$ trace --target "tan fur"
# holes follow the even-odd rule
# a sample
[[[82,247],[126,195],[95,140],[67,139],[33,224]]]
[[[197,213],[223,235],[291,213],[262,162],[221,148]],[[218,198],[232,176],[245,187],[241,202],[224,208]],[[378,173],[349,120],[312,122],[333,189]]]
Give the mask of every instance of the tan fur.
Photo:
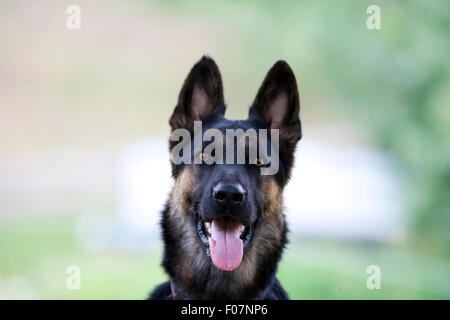
[[[282,202],[282,195],[280,189],[272,177],[266,176],[262,176],[261,180],[264,196],[264,218],[269,218],[277,215],[281,212]]]
[[[187,215],[189,206],[189,199],[192,195],[194,191],[195,182],[195,178],[190,168],[186,168],[180,175],[176,180],[171,193],[170,192],[170,197],[171,207],[175,209],[169,212],[169,217],[176,213]]]

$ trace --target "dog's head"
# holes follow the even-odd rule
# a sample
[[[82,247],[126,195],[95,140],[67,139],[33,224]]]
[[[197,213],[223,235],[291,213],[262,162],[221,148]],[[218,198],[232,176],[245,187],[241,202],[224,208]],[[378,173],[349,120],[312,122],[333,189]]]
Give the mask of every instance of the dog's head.
[[[224,118],[225,108],[221,76],[218,67],[212,59],[204,56],[191,70],[180,92],[178,103],[170,119],[172,134],[170,145],[171,156],[182,156],[184,161],[172,161],[172,172],[175,179],[175,186],[170,199],[171,211],[168,215],[184,225],[166,232],[175,233],[182,251],[190,250],[192,255],[191,266],[199,271],[214,266],[216,272],[230,271],[248,273],[250,266],[264,261],[258,255],[271,254],[272,246],[280,248],[285,229],[281,193],[289,178],[293,162],[293,155],[297,142],[301,137],[301,128],[299,116],[299,98],[295,76],[286,61],[279,61],[271,68],[261,86],[245,120],[229,120]],[[239,138],[236,132],[256,134],[256,141],[248,136]],[[190,134],[182,140],[177,133],[181,130]],[[272,152],[263,155],[261,142]],[[264,167],[270,174],[260,174]],[[212,141],[221,143],[212,148]],[[245,148],[239,148],[243,138]],[[238,157],[243,152],[244,162]],[[269,168],[276,168],[271,175]],[[183,263],[189,263],[184,256]]]

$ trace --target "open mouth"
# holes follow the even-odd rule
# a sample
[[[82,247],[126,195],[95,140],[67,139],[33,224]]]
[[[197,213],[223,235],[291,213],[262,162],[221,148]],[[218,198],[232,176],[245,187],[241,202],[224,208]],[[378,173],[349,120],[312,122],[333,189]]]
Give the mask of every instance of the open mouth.
[[[254,228],[254,224],[250,226],[245,226],[235,219],[227,216],[223,216],[209,221],[204,220],[199,216],[197,216],[196,225],[197,232],[200,239],[207,247],[207,251],[211,257],[213,263],[218,269],[226,271],[231,271],[237,268],[242,262],[244,248],[249,244],[252,238]]]

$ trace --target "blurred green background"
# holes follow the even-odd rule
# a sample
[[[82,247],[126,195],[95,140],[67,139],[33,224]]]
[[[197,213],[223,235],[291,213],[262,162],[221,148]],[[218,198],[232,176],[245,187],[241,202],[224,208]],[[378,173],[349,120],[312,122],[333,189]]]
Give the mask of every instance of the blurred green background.
[[[214,1],[65,1],[5,1],[0,3],[0,200],[0,298],[109,299],[145,298],[154,286],[166,279],[160,264],[162,247],[156,235],[140,248],[124,249],[110,244],[88,251],[76,234],[80,216],[94,213],[98,219],[112,219],[117,213],[121,189],[117,181],[120,154],[124,147],[144,138],[167,139],[169,127],[167,123],[183,81],[192,65],[204,54],[212,56],[221,68],[230,118],[243,118],[266,72],[277,59],[287,60],[296,74],[300,90],[305,141],[318,139],[334,146],[365,146],[376,149],[392,161],[401,194],[402,231],[399,235],[379,241],[322,235],[309,238],[294,232],[277,274],[292,299],[377,299],[450,298],[450,61],[449,1]],[[368,290],[366,268],[372,264],[380,265],[382,273],[381,290]],[[71,3],[81,7],[81,30],[66,29],[67,8]],[[81,290],[68,290],[66,268],[74,264],[80,266],[82,274]],[[366,8],[374,3],[381,8],[381,30],[368,30]],[[154,200],[162,207],[164,198]]]

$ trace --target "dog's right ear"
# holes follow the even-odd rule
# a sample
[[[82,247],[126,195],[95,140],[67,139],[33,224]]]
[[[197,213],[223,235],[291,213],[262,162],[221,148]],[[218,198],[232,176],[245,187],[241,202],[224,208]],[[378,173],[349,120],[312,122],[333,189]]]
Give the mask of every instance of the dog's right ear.
[[[225,111],[222,80],[219,70],[214,60],[204,55],[200,61],[195,64],[188,75],[180,92],[177,105],[169,121],[172,131],[181,128],[187,129],[192,132],[194,125],[194,121],[201,121],[207,118],[216,112],[223,115]]]

